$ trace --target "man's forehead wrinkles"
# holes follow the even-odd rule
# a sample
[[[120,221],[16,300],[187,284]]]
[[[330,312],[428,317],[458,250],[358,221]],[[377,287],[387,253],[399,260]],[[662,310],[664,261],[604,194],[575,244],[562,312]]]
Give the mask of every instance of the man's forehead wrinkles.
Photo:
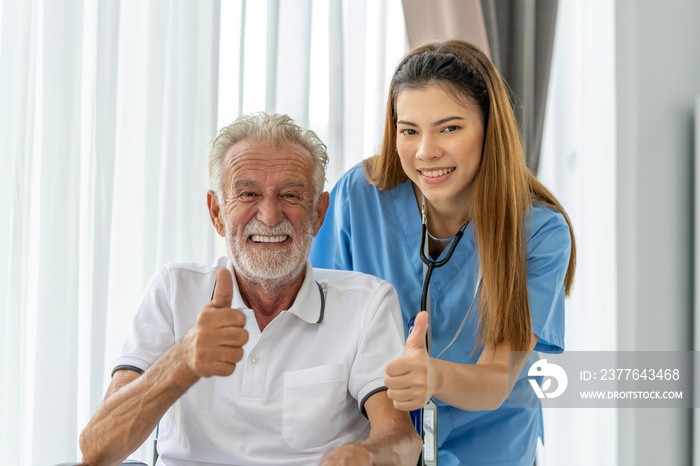
[[[250,166],[251,169],[266,170],[288,170],[304,169],[310,165],[310,161],[294,157],[289,157],[274,159],[269,157],[257,156],[239,155],[232,156],[228,163],[228,167],[234,170],[244,166]]]
[[[248,179],[243,179],[239,180],[234,180],[233,187],[239,189],[243,189],[253,187],[264,187],[267,183],[256,180]],[[302,180],[289,179],[285,179],[281,181],[276,183],[280,188],[285,188],[289,187],[294,188],[307,188],[307,183]]]
[[[290,187],[296,189],[300,188],[306,191],[311,190],[312,181],[310,177],[314,171],[313,157],[304,147],[293,144],[276,147],[272,145],[242,142],[233,145],[229,150],[225,162],[226,177],[229,181],[229,187],[237,191],[248,189],[263,190],[278,190]]]
[[[305,178],[308,174],[313,173],[313,164],[308,161],[290,159],[284,160],[271,160],[263,158],[249,157],[241,157],[240,159],[231,161],[227,168],[229,179],[242,179],[257,178],[255,179],[265,178],[265,179],[276,176],[296,178]]]
[[[314,159],[307,149],[294,143],[285,144],[279,147],[271,144],[263,143],[256,143],[248,141],[242,141],[229,148],[226,160],[226,165],[231,165],[247,159],[254,160],[272,165],[284,165],[290,163],[297,163],[303,165]]]

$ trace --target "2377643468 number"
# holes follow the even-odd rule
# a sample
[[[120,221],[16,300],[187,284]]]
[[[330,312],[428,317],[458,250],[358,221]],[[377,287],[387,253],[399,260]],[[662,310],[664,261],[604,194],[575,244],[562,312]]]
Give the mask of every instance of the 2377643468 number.
[[[679,369],[602,369],[600,372],[600,380],[609,381],[647,380],[652,381],[656,380],[661,381],[676,381],[680,379],[680,373]]]

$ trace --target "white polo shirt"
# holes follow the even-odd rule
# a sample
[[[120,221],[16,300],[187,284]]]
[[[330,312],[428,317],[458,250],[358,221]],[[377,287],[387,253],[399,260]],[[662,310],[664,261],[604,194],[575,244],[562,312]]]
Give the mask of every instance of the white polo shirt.
[[[231,376],[202,378],[170,408],[161,421],[158,444],[159,465],[316,465],[329,449],[369,436],[369,424],[361,409],[366,398],[383,389],[384,366],[391,360],[403,354],[404,338],[399,303],[395,290],[389,283],[372,276],[355,272],[315,269],[307,262],[305,279],[291,309],[280,313],[261,333],[252,310],[245,307],[235,280],[232,306],[245,314],[249,340],[244,347],[244,356]],[[149,283],[115,369],[146,370],[192,326],[202,307],[211,301],[217,271],[224,267],[231,269],[229,258],[221,257],[212,266],[195,263],[174,263],[163,266]]]

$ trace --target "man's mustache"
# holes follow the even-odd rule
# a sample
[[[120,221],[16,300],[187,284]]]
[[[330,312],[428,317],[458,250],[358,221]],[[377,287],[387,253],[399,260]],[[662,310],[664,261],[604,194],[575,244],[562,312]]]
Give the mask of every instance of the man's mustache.
[[[294,228],[290,221],[286,219],[271,228],[258,219],[253,219],[245,226],[244,233],[245,237],[249,237],[252,235],[277,236],[287,235],[293,239],[296,237]]]

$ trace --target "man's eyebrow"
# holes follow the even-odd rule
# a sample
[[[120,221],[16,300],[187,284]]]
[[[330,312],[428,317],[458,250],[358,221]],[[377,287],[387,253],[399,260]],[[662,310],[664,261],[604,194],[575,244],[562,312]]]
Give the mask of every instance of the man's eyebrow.
[[[282,184],[282,187],[298,187],[306,189],[307,187],[307,183],[301,181],[293,180],[288,180]]]
[[[463,120],[463,117],[455,116],[450,116],[437,121],[432,125],[435,126],[439,126],[445,123],[456,120]],[[400,124],[408,126],[417,127],[418,125],[412,122],[407,121],[403,120],[399,120],[401,121],[397,121],[397,125]]]
[[[238,181],[234,182],[233,187],[236,189],[242,189],[252,187],[257,187],[258,185],[259,184],[251,180],[240,180],[242,181]]]

